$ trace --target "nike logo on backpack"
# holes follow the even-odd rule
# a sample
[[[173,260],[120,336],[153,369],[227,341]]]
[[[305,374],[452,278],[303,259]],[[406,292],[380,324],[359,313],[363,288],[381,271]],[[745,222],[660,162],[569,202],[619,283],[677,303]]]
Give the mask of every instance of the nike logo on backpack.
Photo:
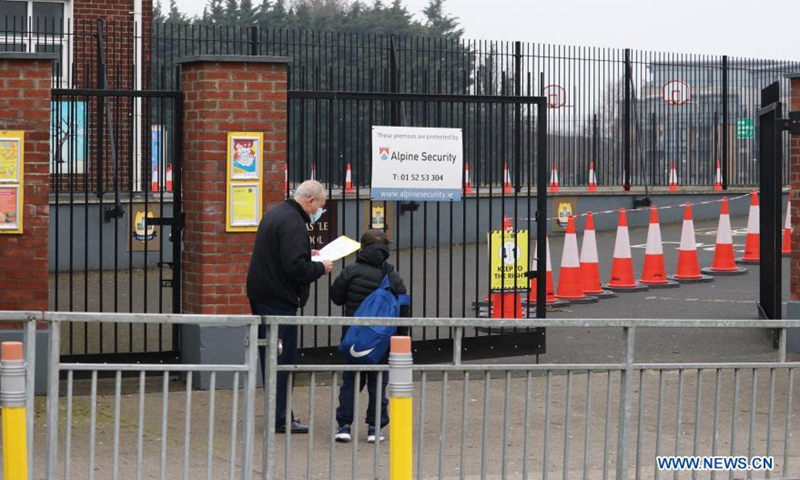
[[[370,354],[374,349],[375,348],[373,348],[360,352],[356,350],[354,345],[352,345],[349,352],[352,357],[355,358],[360,358]]]

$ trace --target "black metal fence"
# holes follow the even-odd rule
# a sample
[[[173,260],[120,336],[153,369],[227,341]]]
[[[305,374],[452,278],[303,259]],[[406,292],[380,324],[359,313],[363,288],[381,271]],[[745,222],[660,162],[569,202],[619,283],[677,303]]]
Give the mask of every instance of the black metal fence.
[[[800,71],[800,62],[513,42],[498,42],[295,30],[164,23],[151,25],[137,44],[130,25],[110,24],[105,28],[110,87],[177,90],[177,58],[201,54],[250,55],[279,55],[291,57],[289,89],[301,91],[337,91],[427,94],[544,95],[550,100],[549,163],[558,167],[561,186],[582,186],[588,184],[589,164],[593,162],[600,186],[618,187],[625,185],[667,185],[670,166],[674,165],[681,185],[713,186],[718,160],[725,185],[746,186],[758,184],[759,175],[756,115],[760,90],[775,80],[785,84],[785,74]],[[0,28],[0,50],[52,52],[59,56],[53,73],[61,87],[95,88],[96,64],[97,22],[87,22],[63,26],[53,21],[33,22],[6,16]],[[475,181],[487,186],[501,184],[503,175],[491,174],[481,158],[469,159],[476,174]],[[292,182],[310,177],[313,163],[290,153]],[[344,181],[341,167],[327,173],[319,166],[318,177],[341,186]],[[485,128],[484,142],[494,141],[492,128]],[[783,165],[783,180],[788,183],[788,162]],[[136,64],[137,52],[141,52],[141,68]],[[354,180],[366,187],[366,177]],[[513,166],[519,159],[507,158]]]
[[[593,161],[600,186],[645,185],[667,185],[670,166],[674,165],[681,185],[712,186],[718,160],[725,186],[754,186],[759,179],[756,112],[761,88],[775,81],[785,82],[786,73],[800,71],[800,62],[783,61],[540,44],[346,34],[331,32],[159,24],[153,30],[152,80],[154,88],[174,81],[175,59],[195,54],[274,55],[291,56],[290,81],[291,90],[413,93],[424,94],[538,95],[549,98],[549,163],[558,166],[561,186],[582,186],[588,184],[589,164]],[[475,182],[488,186],[502,183],[502,173],[491,173],[481,158],[468,159],[476,173]],[[291,154],[290,173],[294,182],[311,176],[312,162]],[[343,167],[327,172],[319,165],[316,177],[342,186],[344,182]],[[483,133],[485,143],[496,141],[488,124]],[[788,182],[788,162],[783,167],[784,182]],[[354,181],[366,186],[365,176]],[[507,158],[512,165],[519,159]]]

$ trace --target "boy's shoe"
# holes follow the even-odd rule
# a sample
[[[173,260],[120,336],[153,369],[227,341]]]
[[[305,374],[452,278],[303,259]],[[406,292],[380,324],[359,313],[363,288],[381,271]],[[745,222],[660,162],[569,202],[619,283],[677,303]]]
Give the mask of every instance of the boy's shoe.
[[[385,440],[385,438],[381,430],[378,430],[376,436],[376,430],[374,426],[369,426],[368,429],[367,443],[375,443],[377,439],[377,441],[381,442]]]
[[[337,431],[335,435],[335,441],[345,443],[351,442],[351,428],[349,424],[345,424],[345,425],[338,427]]]

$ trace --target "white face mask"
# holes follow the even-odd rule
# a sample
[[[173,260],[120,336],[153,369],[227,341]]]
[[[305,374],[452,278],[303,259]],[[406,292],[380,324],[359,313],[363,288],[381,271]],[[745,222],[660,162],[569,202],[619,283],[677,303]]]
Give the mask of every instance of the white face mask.
[[[312,224],[318,221],[320,217],[327,211],[319,207],[314,214],[310,215],[310,220]]]

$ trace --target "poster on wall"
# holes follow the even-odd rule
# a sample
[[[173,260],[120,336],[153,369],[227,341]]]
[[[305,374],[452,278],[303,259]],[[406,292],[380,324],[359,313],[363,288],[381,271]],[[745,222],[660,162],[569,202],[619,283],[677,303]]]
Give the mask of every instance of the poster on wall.
[[[21,209],[22,205],[20,193],[20,186],[14,185],[0,185],[0,231],[7,233],[21,233],[22,229],[22,224]]]
[[[371,200],[376,201],[460,201],[462,193],[463,159],[463,138],[461,129],[442,128],[400,127],[372,126],[372,169]]]
[[[87,117],[86,102],[76,101],[61,101],[59,102],[51,102],[51,173],[70,174],[80,174],[85,172],[87,138],[86,133]]]
[[[262,159],[263,133],[243,132],[229,132],[227,136],[227,156],[226,223],[226,232],[256,232],[261,218],[263,209],[262,204],[263,166]]]
[[[20,182],[20,173],[22,170],[22,153],[23,147],[21,138],[6,135],[0,138],[0,182],[11,182],[16,183]]]
[[[261,151],[261,137],[243,133],[229,134],[228,145],[228,150],[231,180],[259,180]]]
[[[260,219],[259,210],[260,198],[259,185],[255,183],[247,184],[238,184],[230,184],[229,195],[229,228],[257,227]]]

